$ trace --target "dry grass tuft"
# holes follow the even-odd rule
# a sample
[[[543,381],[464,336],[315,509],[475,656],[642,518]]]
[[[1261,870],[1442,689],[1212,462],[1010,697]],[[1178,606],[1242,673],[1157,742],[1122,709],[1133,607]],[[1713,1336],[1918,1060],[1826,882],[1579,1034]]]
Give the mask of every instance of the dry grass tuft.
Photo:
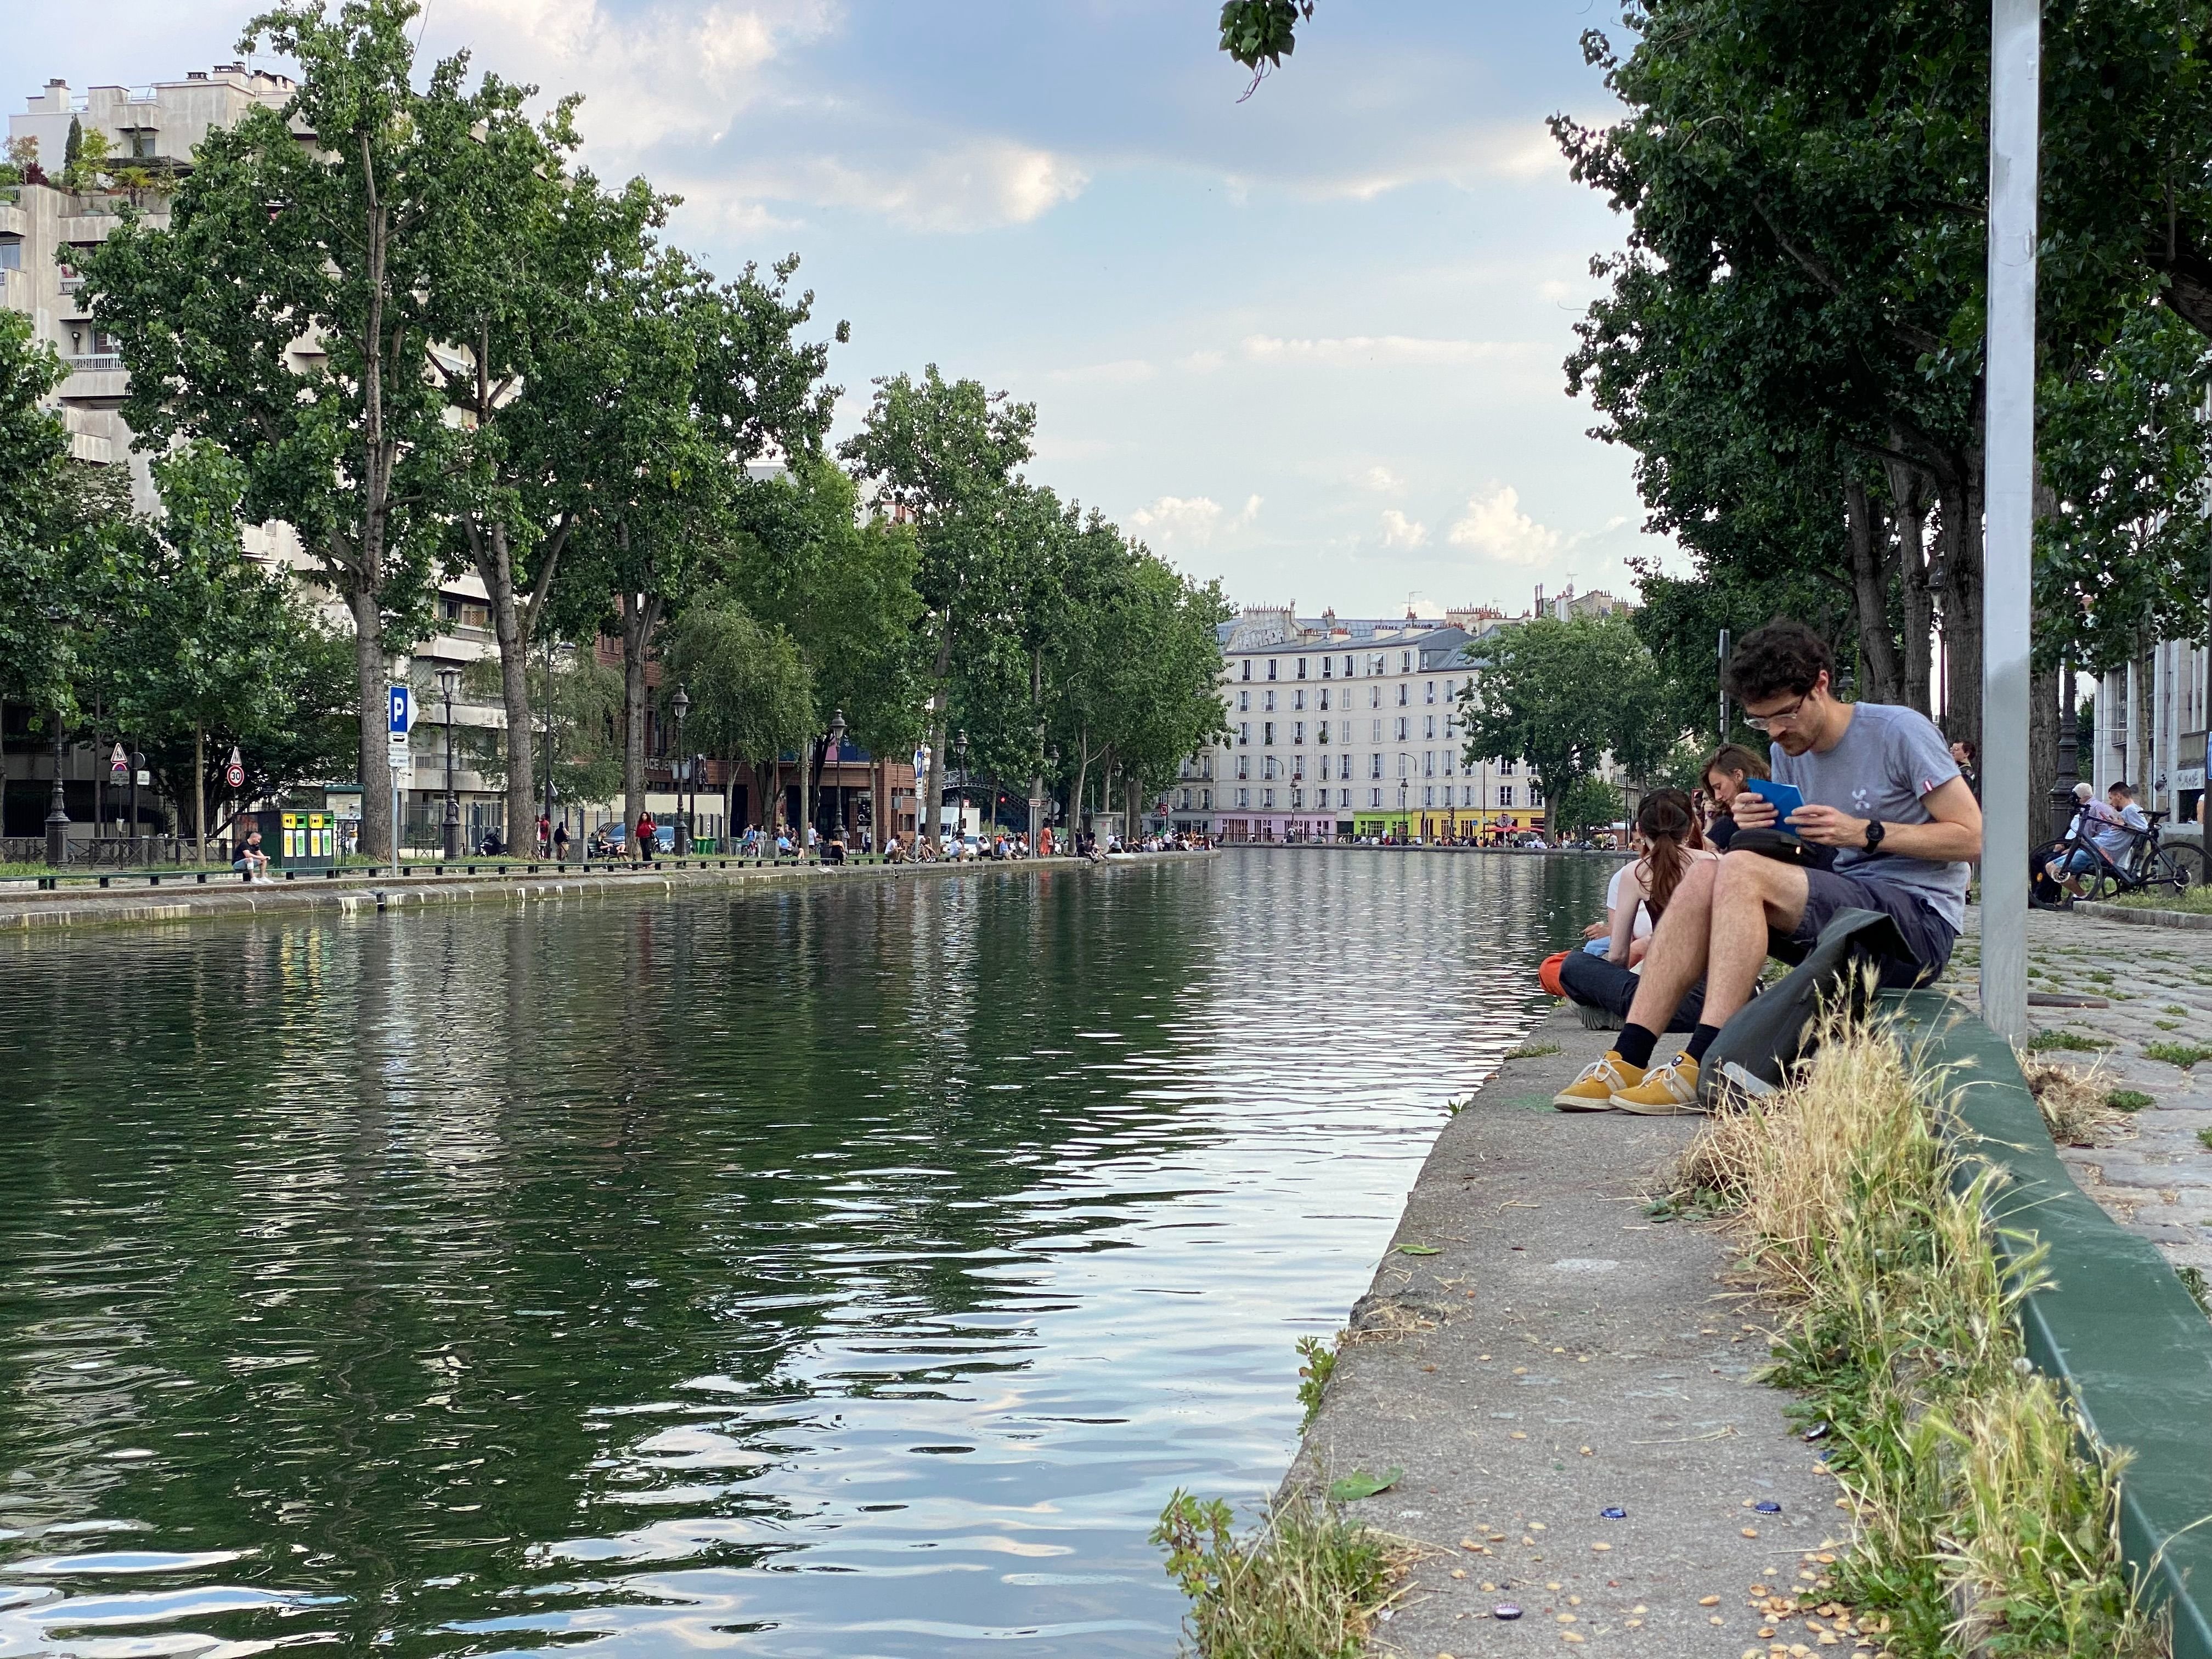
[[[1231,1510],[1219,1499],[1206,1504],[1178,1490],[1164,1511],[1152,1541],[1169,1551],[1168,1571],[1192,1602],[1187,1626],[1195,1652],[1205,1659],[1357,1659],[1378,1613],[1394,1601],[1421,1547],[1351,1522],[1323,1504],[1290,1500],[1267,1512],[1254,1533],[1237,1537]]]
[[[2062,1146],[2088,1146],[2107,1143],[2127,1128],[2127,1115],[2110,1106],[2111,1082],[2102,1060],[2084,1070],[2022,1053],[2019,1057],[2021,1073],[2035,1098],[2053,1141]]]
[[[2027,1369],[2014,1320],[2018,1302],[2044,1282],[2039,1252],[2030,1251],[2009,1276],[1999,1264],[1984,1220],[1990,1173],[1975,1174],[1944,1135],[1939,1113],[1948,1086],[1884,1026],[1829,1021],[1814,1058],[1792,1086],[1711,1122],[1686,1154],[1678,1178],[1722,1200],[1739,1235],[1743,1269],[1785,1309],[1768,1380],[1808,1395],[1794,1412],[1831,1426],[1832,1460],[1860,1521],[1859,1542],[1834,1571],[1838,1600],[1893,1615],[1898,1652],[2131,1656],[2154,1646],[2151,1627],[2136,1609],[2117,1541],[2118,1459],[2081,1450],[2087,1437],[2057,1390]],[[2101,1086],[2069,1072],[2056,1087],[2074,1125],[2082,1096],[2101,1103]]]

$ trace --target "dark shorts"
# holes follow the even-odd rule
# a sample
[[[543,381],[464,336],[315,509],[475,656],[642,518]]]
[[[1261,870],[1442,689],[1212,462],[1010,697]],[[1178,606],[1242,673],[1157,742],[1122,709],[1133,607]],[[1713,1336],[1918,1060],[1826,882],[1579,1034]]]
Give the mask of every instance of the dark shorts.
[[[1879,981],[1882,988],[1904,988],[1932,982],[1947,966],[1957,933],[1913,889],[1808,866],[1808,898],[1803,914],[1790,934],[1770,933],[1770,954],[1787,962],[1800,962],[1838,912],[1854,908],[1872,910],[1893,918],[1910,954],[1909,958],[1885,959]]]

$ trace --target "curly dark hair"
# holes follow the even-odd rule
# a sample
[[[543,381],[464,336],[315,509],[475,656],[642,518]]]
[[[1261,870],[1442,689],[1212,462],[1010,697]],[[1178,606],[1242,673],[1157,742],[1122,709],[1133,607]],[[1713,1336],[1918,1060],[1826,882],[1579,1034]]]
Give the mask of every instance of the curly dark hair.
[[[1746,636],[1731,652],[1725,674],[1732,695],[1743,702],[1765,701],[1784,694],[1808,693],[1824,671],[1833,676],[1834,657],[1827,642],[1806,625],[1786,618],[1777,618]]]

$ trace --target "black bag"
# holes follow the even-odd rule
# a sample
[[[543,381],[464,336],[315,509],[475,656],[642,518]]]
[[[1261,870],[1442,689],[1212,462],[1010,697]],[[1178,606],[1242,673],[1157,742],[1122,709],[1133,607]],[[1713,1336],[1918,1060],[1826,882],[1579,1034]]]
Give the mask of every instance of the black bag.
[[[1893,918],[1877,911],[1848,908],[1832,916],[1802,962],[1784,979],[1753,999],[1723,1026],[1700,1066],[1699,1097],[1709,1108],[1729,1092],[1760,1094],[1784,1085],[1794,1066],[1813,1052],[1813,1027],[1822,1010],[1842,1000],[1852,1016],[1863,1015],[1875,987],[1882,961],[1911,957]]]
[[[1775,828],[1737,828],[1727,844],[1729,852],[1744,851],[1802,867],[1832,869],[1837,849],[1814,844]]]

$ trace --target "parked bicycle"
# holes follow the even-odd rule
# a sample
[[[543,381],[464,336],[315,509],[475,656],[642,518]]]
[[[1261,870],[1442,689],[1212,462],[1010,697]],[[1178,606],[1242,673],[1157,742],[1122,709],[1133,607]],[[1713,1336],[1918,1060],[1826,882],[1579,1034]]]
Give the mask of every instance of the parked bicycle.
[[[2165,843],[2161,825],[2169,815],[2162,811],[2148,811],[2148,829],[2127,831],[2128,846],[2116,855],[2099,847],[2092,837],[2080,834],[2069,842],[2056,843],[2039,857],[2037,867],[2039,889],[2046,884],[2042,860],[2087,854],[2094,860],[2087,868],[2074,866],[2070,872],[2080,884],[2079,897],[2094,902],[2135,893],[2154,892],[2178,897],[2205,882],[2206,863],[2203,848],[2190,842]]]

